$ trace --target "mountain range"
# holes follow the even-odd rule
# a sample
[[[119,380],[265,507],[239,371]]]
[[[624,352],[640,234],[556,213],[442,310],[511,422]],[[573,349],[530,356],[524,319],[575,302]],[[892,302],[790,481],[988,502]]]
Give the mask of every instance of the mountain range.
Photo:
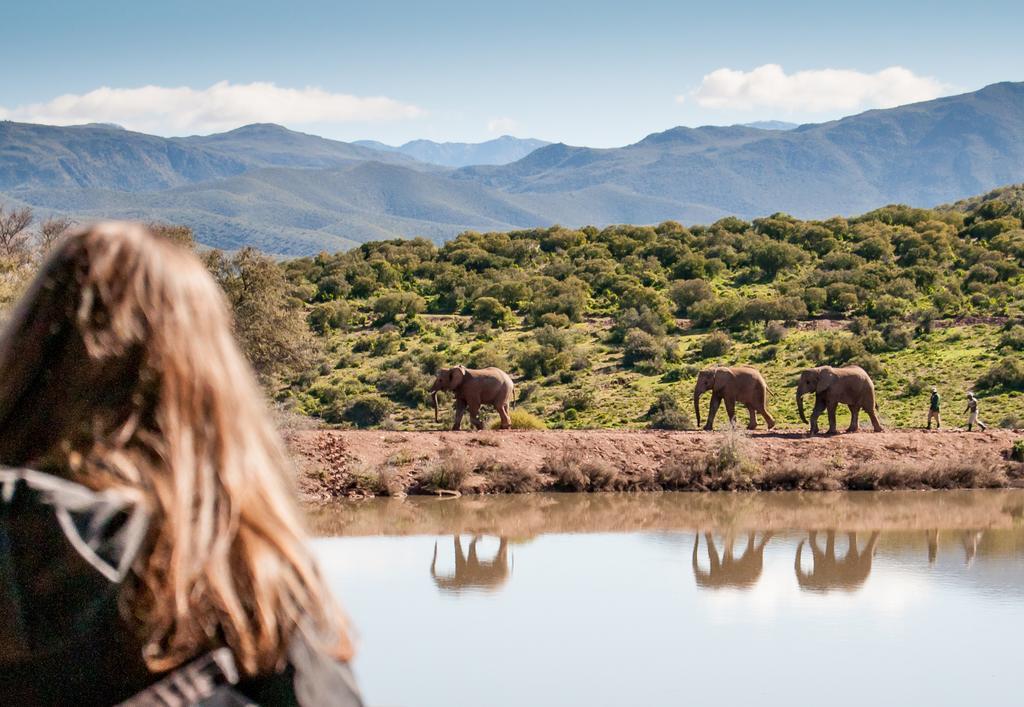
[[[397,147],[391,146],[372,140],[357,141],[352,144],[386,152],[403,154],[423,162],[455,168],[473,165],[501,165],[519,160],[538,148],[551,143],[535,139],[523,139],[505,135],[495,139],[479,143],[449,142],[440,143],[429,140],[414,140]]]
[[[251,243],[269,252],[294,255],[349,247],[365,240],[422,235],[440,242],[463,230],[503,230],[561,224],[657,223],[662,221],[707,222],[732,214],[746,219],[783,210],[804,219],[858,213],[895,201],[926,206],[952,201],[1008,183],[1024,181],[1024,83],[998,83],[978,91],[890,109],[870,111],[826,123],[784,126],[675,127],[620,148],[591,148],[548,143],[507,164],[475,164],[455,168],[427,160],[458,162],[457,155],[473,154],[472,146],[427,143],[417,158],[400,148],[386,149],[325,139],[272,125],[252,125],[216,135],[164,139],[105,125],[62,127],[0,122],[0,202],[31,205],[42,213],[61,212],[81,219],[120,217],[177,222],[191,226],[202,243],[230,249]],[[478,146],[477,161],[496,152]]]

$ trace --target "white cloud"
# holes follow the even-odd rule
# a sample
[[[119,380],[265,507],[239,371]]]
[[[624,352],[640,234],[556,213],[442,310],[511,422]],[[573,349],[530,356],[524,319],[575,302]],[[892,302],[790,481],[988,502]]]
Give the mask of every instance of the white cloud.
[[[766,64],[749,71],[720,68],[704,76],[699,87],[690,94],[702,108],[748,110],[756,108],[767,108],[796,112],[819,112],[865,108],[885,108],[934,98],[949,92],[951,87],[933,78],[918,76],[908,69],[896,65],[873,73],[841,69],[806,70],[788,74],[778,64]],[[676,102],[683,103],[687,96],[676,96]]]
[[[518,123],[513,119],[506,117],[490,119],[487,124],[487,129],[490,133],[505,134],[509,134],[515,131],[518,127]]]
[[[129,129],[164,135],[214,132],[256,122],[271,122],[292,125],[323,123],[414,119],[425,114],[421,108],[386,97],[363,97],[331,92],[315,87],[285,88],[265,81],[239,85],[223,81],[206,88],[148,86],[133,88],[101,87],[83,94],[64,94],[44,103],[27,104],[8,109],[0,106],[0,119],[60,125],[93,122],[117,123]]]

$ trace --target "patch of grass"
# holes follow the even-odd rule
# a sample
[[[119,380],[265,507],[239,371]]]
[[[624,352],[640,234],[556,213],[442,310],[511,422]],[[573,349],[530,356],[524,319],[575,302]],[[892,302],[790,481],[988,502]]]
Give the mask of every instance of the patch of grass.
[[[528,430],[540,430],[547,429],[546,423],[539,417],[521,408],[516,408],[510,412],[511,429]],[[500,419],[491,424],[491,429],[500,429]]]

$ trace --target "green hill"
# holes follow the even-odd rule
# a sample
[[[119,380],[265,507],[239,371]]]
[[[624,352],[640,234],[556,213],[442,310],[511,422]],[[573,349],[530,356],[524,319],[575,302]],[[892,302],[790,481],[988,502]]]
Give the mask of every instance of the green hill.
[[[800,428],[791,387],[795,372],[812,365],[858,363],[875,376],[883,422],[896,427],[924,424],[928,386],[937,385],[944,397],[946,426],[962,423],[963,396],[971,388],[979,393],[984,420],[1020,427],[1024,418],[1024,188],[1024,184],[932,210],[890,205],[855,218],[805,222],[780,213],[750,222],[732,218],[688,228],[674,222],[645,226],[465,233],[441,247],[421,239],[372,242],[345,253],[282,262],[293,297],[305,311],[321,352],[318,364],[281,378],[278,397],[331,423],[423,429],[436,428],[426,395],[433,370],[443,365],[502,366],[518,379],[519,407],[558,427],[685,427],[692,412],[689,397],[697,370],[718,363],[752,363],[763,371],[774,394],[771,403],[783,427]]]

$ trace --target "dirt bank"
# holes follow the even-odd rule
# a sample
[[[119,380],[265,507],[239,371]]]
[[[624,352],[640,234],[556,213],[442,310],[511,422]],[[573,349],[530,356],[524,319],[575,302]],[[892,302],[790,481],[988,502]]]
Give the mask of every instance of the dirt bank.
[[[1024,475],[1021,465],[1008,459],[1012,444],[1024,434],[1006,430],[979,432],[913,430],[811,437],[787,432],[726,433],[639,431],[554,431],[414,432],[305,430],[291,433],[288,441],[298,461],[300,490],[306,500],[412,493],[493,493],[547,490],[715,490],[957,488],[1016,486]]]

